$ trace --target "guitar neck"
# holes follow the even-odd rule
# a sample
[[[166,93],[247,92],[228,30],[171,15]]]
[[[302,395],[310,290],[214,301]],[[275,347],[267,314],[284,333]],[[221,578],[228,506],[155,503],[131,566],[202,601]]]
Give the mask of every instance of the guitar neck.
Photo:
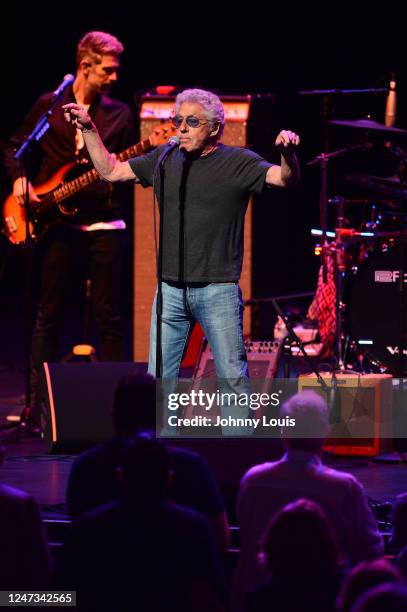
[[[100,179],[100,176],[94,168],[70,181],[64,183],[52,192],[53,199],[58,203],[59,203],[77,193],[84,188]],[[138,156],[152,149],[153,147],[149,138],[148,138],[139,142],[118,154],[116,158],[120,161],[126,161],[132,157]]]
[[[139,156],[147,152],[153,148],[150,138],[141,141],[132,146],[118,154],[116,158],[120,161],[126,161],[133,157]]]

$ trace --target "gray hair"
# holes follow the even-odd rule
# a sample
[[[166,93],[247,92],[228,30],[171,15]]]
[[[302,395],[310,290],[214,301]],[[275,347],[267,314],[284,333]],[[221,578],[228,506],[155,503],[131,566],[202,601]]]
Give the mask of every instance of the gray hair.
[[[314,391],[306,390],[296,394],[289,399],[282,405],[280,415],[295,419],[295,427],[290,434],[296,437],[320,439],[325,438],[329,430],[329,420],[328,407],[324,398]],[[284,432],[289,434],[289,428]]]
[[[194,103],[198,104],[202,107],[204,115],[212,128],[219,124],[219,130],[217,134],[217,139],[220,139],[224,129],[225,121],[223,104],[218,96],[210,91],[199,89],[188,89],[181,92],[176,96],[175,105],[175,111],[178,115],[181,104],[186,103]]]

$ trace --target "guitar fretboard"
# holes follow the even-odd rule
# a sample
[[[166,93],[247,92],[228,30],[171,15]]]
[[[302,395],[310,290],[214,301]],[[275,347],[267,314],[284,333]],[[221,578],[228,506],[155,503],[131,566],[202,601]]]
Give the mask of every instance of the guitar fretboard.
[[[102,179],[94,168],[74,179],[63,184],[44,196],[39,203],[32,207],[33,212],[44,212],[53,205],[58,204],[82,190],[84,187]],[[132,157],[138,156],[148,151],[153,148],[150,139],[148,138],[128,148],[116,156],[119,161],[126,161]]]

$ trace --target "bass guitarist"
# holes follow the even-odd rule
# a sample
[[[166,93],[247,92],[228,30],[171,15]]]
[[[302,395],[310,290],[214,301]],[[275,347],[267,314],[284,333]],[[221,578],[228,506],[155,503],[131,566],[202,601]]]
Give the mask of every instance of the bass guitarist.
[[[121,319],[120,288],[121,267],[126,233],[120,206],[125,194],[109,183],[96,181],[75,195],[67,204],[73,213],[65,216],[65,223],[51,226],[39,244],[41,259],[41,282],[40,299],[31,348],[31,391],[34,421],[36,417],[35,403],[38,387],[38,376],[43,362],[55,360],[58,335],[72,281],[79,268],[91,281],[92,305],[100,336],[100,360],[115,361],[124,360],[124,338]],[[38,144],[39,171],[36,175],[36,183],[44,183],[66,163],[75,162],[79,174],[88,168],[89,159],[81,132],[64,120],[62,104],[76,102],[85,108],[96,125],[109,152],[118,153],[134,142],[134,125],[130,107],[107,96],[109,90],[118,78],[119,63],[124,47],[117,38],[108,33],[93,31],[82,36],[77,48],[77,67],[75,79],[65,90],[49,121],[50,127]],[[48,110],[53,93],[47,93],[38,99],[24,120],[20,128],[7,145],[5,153],[5,165],[13,184],[13,195],[18,204],[23,205],[25,189],[28,189],[30,202],[34,207],[39,198],[29,178],[23,174],[19,162],[14,161],[14,153],[32,130],[40,116]]]

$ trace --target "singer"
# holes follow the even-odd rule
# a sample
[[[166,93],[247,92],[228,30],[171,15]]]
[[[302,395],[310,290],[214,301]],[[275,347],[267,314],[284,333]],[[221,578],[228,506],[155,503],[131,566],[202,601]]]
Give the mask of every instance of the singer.
[[[173,120],[179,140],[178,146],[168,148],[165,159],[164,199],[162,348],[162,378],[176,379],[190,329],[194,319],[200,323],[212,349],[218,378],[223,379],[229,387],[247,388],[248,370],[242,331],[243,303],[239,283],[243,257],[243,241],[244,217],[251,193],[259,193],[267,186],[289,187],[296,184],[300,176],[295,150],[299,143],[299,135],[287,130],[281,131],[274,142],[281,152],[281,165],[273,165],[250,150],[222,145],[220,141],[225,122],[223,106],[219,97],[208,91],[192,88],[177,95]],[[137,180],[145,187],[154,185],[159,195],[161,176],[157,164],[164,151],[164,147],[159,147],[151,153],[125,162],[120,162],[107,152],[89,115],[79,105],[69,104],[65,106],[66,119],[84,131],[86,145],[97,170],[109,182]],[[150,340],[149,373],[156,375],[156,306],[153,304]],[[239,415],[237,406],[233,416],[247,416],[247,408]]]
[[[38,247],[41,265],[41,289],[39,307],[32,341],[31,364],[31,396],[35,407],[38,374],[43,362],[56,360],[57,335],[63,319],[63,313],[75,274],[80,271],[90,279],[93,311],[100,333],[100,359],[112,361],[124,359],[123,338],[120,311],[120,287],[121,265],[125,239],[125,226],[120,207],[121,202],[128,196],[123,190],[99,181],[82,189],[72,198],[63,202],[71,211],[77,209],[77,214],[64,217],[65,223],[51,224]],[[29,159],[31,167],[38,157],[39,172],[35,178],[36,185],[50,182],[60,168],[71,161],[76,168],[66,181],[92,168],[81,131],[65,122],[61,105],[74,102],[87,111],[98,129],[107,149],[112,152],[119,152],[136,142],[132,115],[128,106],[106,95],[117,79],[120,57],[124,49],[120,41],[111,34],[93,31],[84,35],[77,46],[76,76],[67,75],[56,91],[44,94],[36,101],[17,132],[8,143],[5,153],[5,164],[13,184],[13,195],[23,205],[24,191],[28,188],[30,201],[34,203],[39,201],[29,176],[21,175],[21,164],[14,160],[14,153],[57,95],[61,98],[49,120],[50,127],[38,144],[38,148]],[[81,342],[80,336],[73,339],[73,345]]]

